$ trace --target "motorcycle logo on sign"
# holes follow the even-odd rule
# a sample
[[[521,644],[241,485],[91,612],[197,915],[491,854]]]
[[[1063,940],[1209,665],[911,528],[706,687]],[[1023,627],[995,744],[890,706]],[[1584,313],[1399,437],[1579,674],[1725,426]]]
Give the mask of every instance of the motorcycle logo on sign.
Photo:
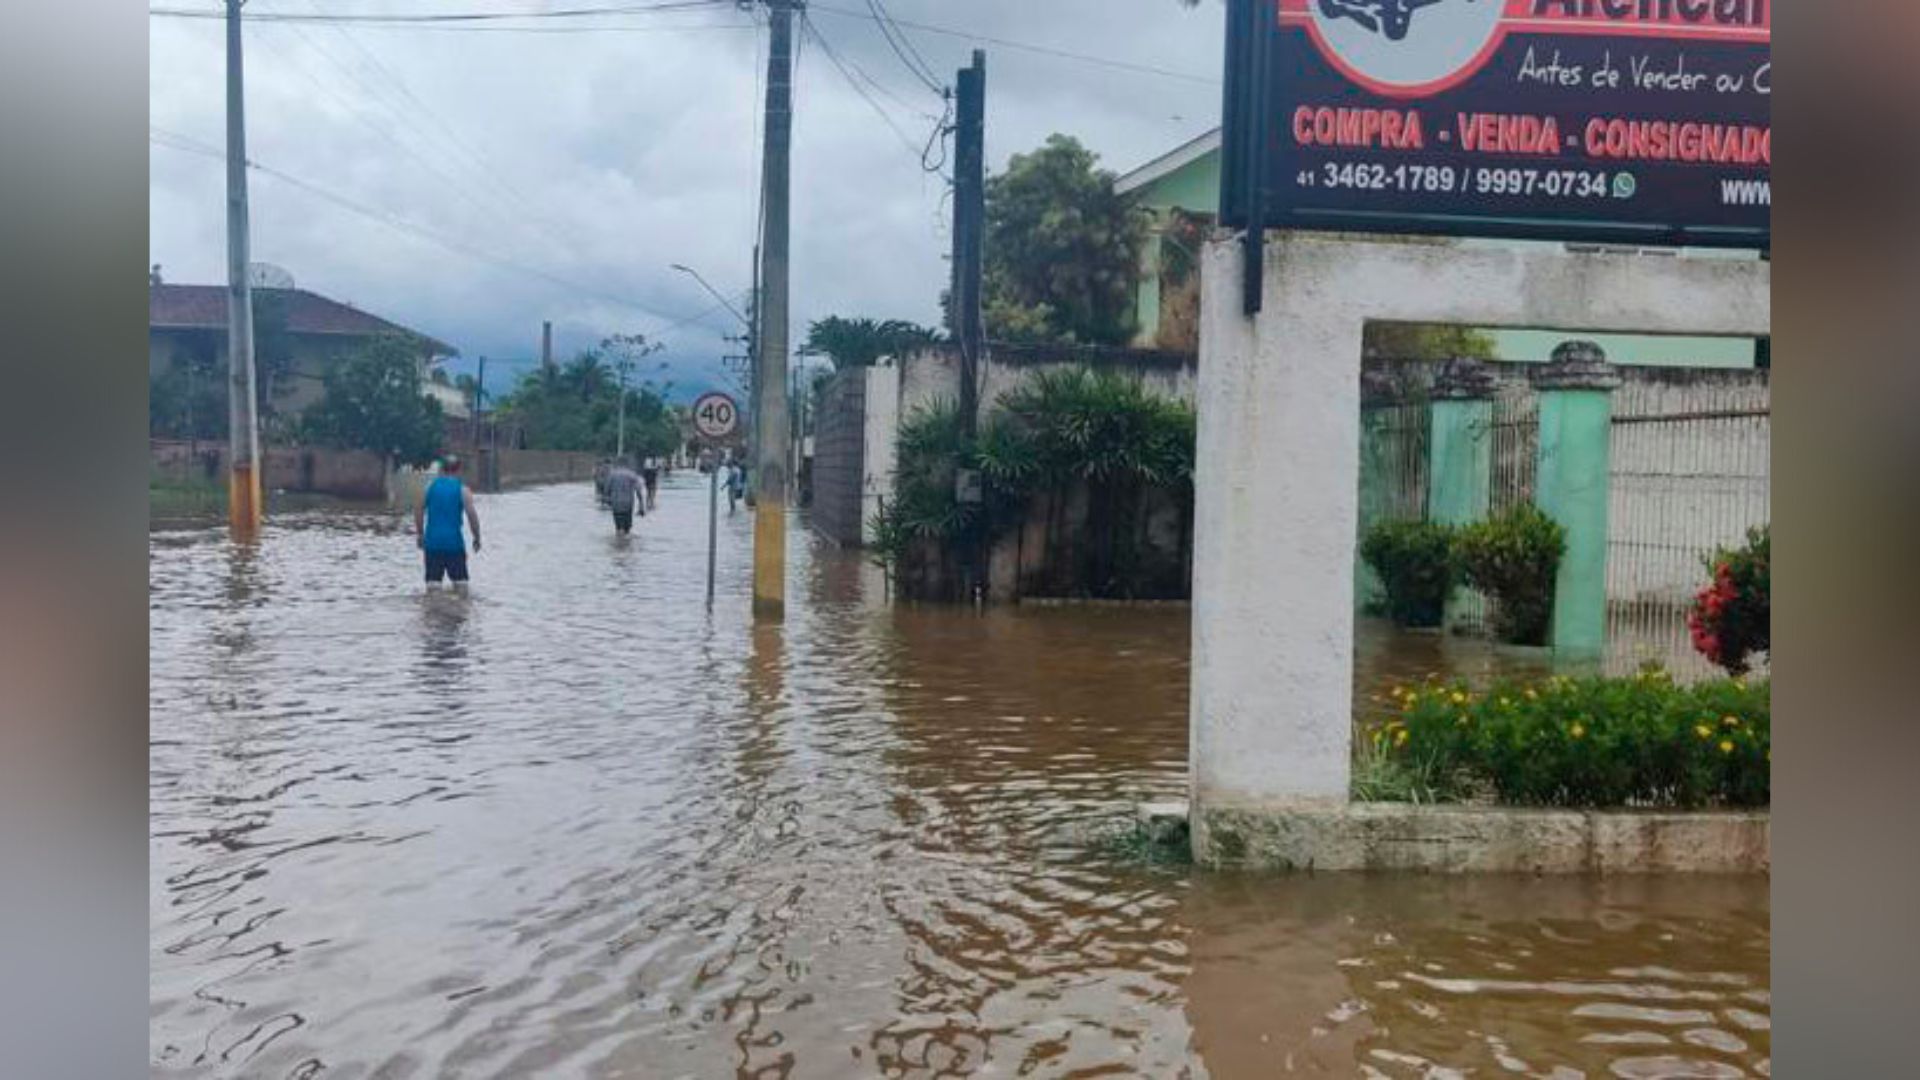
[[[1445,88],[1473,74],[1487,61],[1499,40],[1504,6],[1502,0],[1315,0],[1308,16],[1315,40],[1331,62],[1358,83],[1377,92],[1397,96],[1419,96]]]

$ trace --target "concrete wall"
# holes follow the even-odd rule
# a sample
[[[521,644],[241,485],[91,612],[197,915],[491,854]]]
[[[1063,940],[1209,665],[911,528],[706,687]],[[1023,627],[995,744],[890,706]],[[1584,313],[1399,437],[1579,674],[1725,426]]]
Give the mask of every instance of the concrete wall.
[[[1348,802],[1351,759],[1354,549],[1358,520],[1361,346],[1368,320],[1581,331],[1755,336],[1769,332],[1771,267],[1765,263],[1486,249],[1276,233],[1266,248],[1264,309],[1251,319],[1241,309],[1241,249],[1233,240],[1210,244],[1203,262],[1190,753],[1197,851],[1206,857],[1208,808],[1268,811]]]
[[[812,463],[812,505],[808,520],[813,529],[841,546],[859,546],[862,542],[867,370],[853,369],[835,374],[821,395]]]
[[[502,449],[498,451],[498,481],[501,487],[516,487],[558,483],[590,481],[600,456],[592,453],[556,451]]]
[[[893,499],[897,456],[897,434],[901,416],[902,398],[901,370],[894,362],[889,361],[865,370],[864,414],[861,495],[861,541],[863,546],[876,542],[875,523],[881,511]]]
[[[379,500],[386,496],[386,466],[383,457],[370,452],[312,448],[267,447],[262,449],[262,481],[264,490],[322,494],[356,500]],[[184,441],[157,440],[150,442],[150,470],[154,477],[171,483],[224,482],[226,470],[225,444],[204,442],[195,445]]]

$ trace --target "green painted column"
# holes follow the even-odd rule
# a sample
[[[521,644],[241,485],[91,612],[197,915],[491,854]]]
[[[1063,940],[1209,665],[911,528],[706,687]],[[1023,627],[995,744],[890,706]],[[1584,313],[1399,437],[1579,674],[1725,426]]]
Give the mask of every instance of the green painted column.
[[[1167,226],[1164,220],[1157,220],[1149,231],[1142,247],[1142,255],[1136,302],[1136,343],[1141,347],[1158,348],[1162,304],[1161,287],[1162,261],[1164,256],[1163,231]]]
[[[1567,547],[1558,574],[1551,640],[1557,651],[1596,654],[1606,647],[1606,571],[1611,468],[1611,399],[1620,379],[1597,344],[1573,340],[1555,349],[1551,363],[1534,372],[1534,385],[1540,394],[1538,470],[1535,499],[1541,510],[1565,527]]]
[[[1356,537],[1354,587],[1355,612],[1363,612],[1373,603],[1384,598],[1384,589],[1377,575],[1358,555],[1358,544],[1372,526],[1390,516],[1393,499],[1388,487],[1390,468],[1389,436],[1385,432],[1391,425],[1391,407],[1398,403],[1396,398],[1382,388],[1369,387],[1363,379],[1358,506],[1358,529]]]
[[[1485,364],[1465,359],[1451,362],[1436,381],[1430,406],[1428,461],[1428,520],[1458,526],[1484,520],[1490,510],[1493,457],[1493,397],[1497,385]],[[1461,619],[1465,590],[1458,590],[1449,600],[1445,624],[1451,627]]]

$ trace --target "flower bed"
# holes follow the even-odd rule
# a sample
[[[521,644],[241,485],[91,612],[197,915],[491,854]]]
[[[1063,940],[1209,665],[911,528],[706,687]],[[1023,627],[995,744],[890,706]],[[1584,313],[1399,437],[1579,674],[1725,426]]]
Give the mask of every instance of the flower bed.
[[[1464,685],[1436,683],[1394,691],[1398,714],[1361,730],[1355,797],[1381,801],[1491,802],[1509,806],[1690,809],[1766,807],[1770,802],[1770,684],[1733,679],[1680,687],[1662,672],[1627,678],[1555,678],[1539,684],[1501,684],[1478,694]]]

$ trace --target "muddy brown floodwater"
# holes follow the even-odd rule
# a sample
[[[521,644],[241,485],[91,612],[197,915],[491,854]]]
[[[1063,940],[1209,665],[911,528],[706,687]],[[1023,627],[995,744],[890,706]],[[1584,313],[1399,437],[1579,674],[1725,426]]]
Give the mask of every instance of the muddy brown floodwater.
[[[1571,881],[1241,877],[1135,865],[1086,841],[1141,801],[1184,791],[1188,635],[1184,612],[958,611],[887,607],[872,569],[795,531],[787,625],[755,630],[747,620],[750,520],[723,520],[719,614],[702,611],[705,489],[676,477],[630,543],[619,543],[585,487],[555,487],[481,499],[487,542],[471,598],[421,595],[412,543],[391,516],[330,510],[277,517],[257,552],[233,549],[217,529],[156,530],[151,539],[151,1063],[155,1075],[261,1077],[1455,1076],[1726,1077],[1767,1073],[1770,1048],[1768,891],[1762,880]],[[1424,660],[1367,661],[1385,679]]]

